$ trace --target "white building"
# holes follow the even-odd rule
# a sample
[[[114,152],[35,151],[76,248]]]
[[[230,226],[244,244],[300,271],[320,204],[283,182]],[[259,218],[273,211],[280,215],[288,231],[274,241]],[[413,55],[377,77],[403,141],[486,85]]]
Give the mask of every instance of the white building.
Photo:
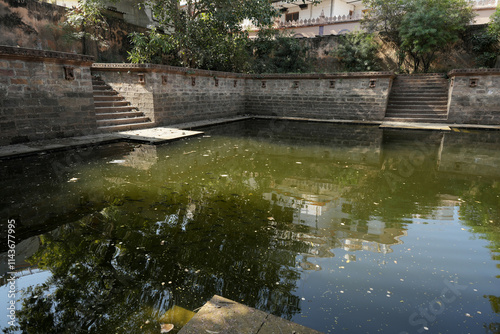
[[[281,16],[276,22],[275,27],[279,29],[293,31],[293,36],[307,38],[328,35],[336,35],[361,29],[360,22],[364,12],[366,9],[361,0],[324,0],[317,4],[312,4],[310,0],[300,1],[290,3],[285,1],[279,1],[273,2],[273,6],[281,12]],[[489,22],[489,18],[495,11],[498,4],[498,0],[472,0],[477,15],[474,24],[484,24]],[[253,37],[257,35],[257,29],[250,24],[244,24],[245,27],[250,30],[250,36]]]

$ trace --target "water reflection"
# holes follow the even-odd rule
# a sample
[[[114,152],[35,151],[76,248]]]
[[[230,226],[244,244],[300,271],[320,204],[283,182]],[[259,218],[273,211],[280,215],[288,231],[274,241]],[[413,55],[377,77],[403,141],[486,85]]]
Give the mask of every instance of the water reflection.
[[[4,161],[1,171],[1,212],[4,217],[13,217],[19,222],[18,235],[27,240],[18,246],[18,269],[30,264],[51,272],[50,280],[29,291],[19,315],[24,331],[55,333],[84,328],[92,334],[106,331],[158,333],[164,314],[175,307],[192,311],[217,294],[324,331],[352,328],[370,332],[384,328],[411,331],[419,329],[408,322],[408,316],[430,297],[418,287],[442,289],[427,273],[428,260],[437,261],[444,274],[467,276],[456,262],[457,244],[442,249],[445,237],[428,230],[446,230],[449,235],[468,231],[485,240],[492,260],[498,268],[500,241],[500,185],[498,172],[500,133],[459,133],[382,131],[375,127],[339,126],[290,122],[240,122],[206,130],[206,136],[160,146],[122,144],[43,156],[32,159]],[[488,286],[478,302],[470,288],[463,297],[482,310],[470,328],[497,328],[491,313],[497,312],[500,291]],[[396,305],[377,298],[368,303],[366,297],[376,298],[377,286],[390,298],[400,290],[392,280],[404,285]],[[443,316],[432,324],[441,331],[457,321],[454,315]],[[492,281],[491,270],[482,269],[480,279],[470,275],[470,282]],[[376,315],[375,310],[386,308],[400,311],[387,311],[387,315]],[[378,320],[357,324],[366,315]],[[458,237],[467,246],[467,234]]]

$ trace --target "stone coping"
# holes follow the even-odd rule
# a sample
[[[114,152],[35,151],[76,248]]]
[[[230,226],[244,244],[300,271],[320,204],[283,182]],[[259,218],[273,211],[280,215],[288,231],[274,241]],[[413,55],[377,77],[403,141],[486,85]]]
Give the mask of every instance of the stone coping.
[[[455,69],[449,72],[448,75],[449,77],[460,76],[477,76],[496,75],[500,75],[500,68],[489,68],[485,69]]]
[[[246,74],[247,78],[256,79],[263,79],[261,80],[270,79],[338,79],[361,78],[394,78],[395,74],[389,70],[385,72],[344,72],[322,73],[293,74]]]
[[[214,71],[190,68],[178,67],[166,65],[150,64],[149,63],[143,64],[121,63],[94,63],[91,68],[92,70],[105,71],[113,71],[117,72],[122,71],[129,72],[165,72],[178,74],[218,77],[245,78],[245,74],[236,73],[230,72]]]
[[[394,78],[395,74],[391,71],[381,72],[348,72],[326,73],[312,73],[302,74],[298,73],[288,74],[248,74],[228,72],[214,71],[178,67],[166,65],[148,64],[113,63],[94,63],[91,68],[92,70],[105,71],[155,72],[165,72],[178,74],[207,76],[216,77],[225,77],[249,79],[324,79],[347,78],[372,78],[377,77],[382,78]]]
[[[86,55],[71,53],[54,51],[50,51],[34,49],[17,47],[8,46],[4,45],[0,45],[0,58],[17,59],[21,60],[34,61],[38,61],[72,63],[87,64],[89,65],[93,63],[94,57]]]

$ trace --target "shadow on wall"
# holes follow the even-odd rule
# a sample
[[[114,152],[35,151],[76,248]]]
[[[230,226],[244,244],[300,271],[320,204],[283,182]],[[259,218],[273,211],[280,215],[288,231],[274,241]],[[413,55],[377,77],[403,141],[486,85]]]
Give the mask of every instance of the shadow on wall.
[[[70,37],[68,33],[61,25],[63,21],[66,10],[65,8],[31,0],[0,0],[0,45],[16,46],[39,49],[81,53],[81,44]]]
[[[99,48],[95,41],[87,41],[87,46],[84,52],[81,41],[74,38],[70,29],[63,24],[67,8],[34,0],[0,0],[0,45],[15,46],[27,48],[92,55],[100,62],[121,62],[126,61],[127,53],[131,48],[127,36],[130,31],[145,31],[146,29],[126,23],[121,19],[107,17],[110,28],[107,32],[106,40],[110,43],[106,49]]]

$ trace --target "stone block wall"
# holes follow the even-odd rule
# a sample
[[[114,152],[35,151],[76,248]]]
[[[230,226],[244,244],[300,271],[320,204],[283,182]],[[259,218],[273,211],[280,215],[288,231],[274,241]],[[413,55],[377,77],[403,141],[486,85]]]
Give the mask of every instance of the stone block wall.
[[[73,54],[0,46],[0,145],[10,144],[35,140],[81,135],[94,133],[96,129],[96,123],[92,90],[90,68],[93,58]]]
[[[93,64],[92,73],[99,76],[152,120],[159,126],[194,121],[235,116],[244,113],[244,92],[245,81],[244,76],[239,74],[188,69],[161,65],[141,64]]]
[[[364,73],[349,73],[298,75],[264,75],[247,79],[245,95],[245,112],[254,115],[262,115],[312,118],[317,119],[372,121],[382,120],[384,117],[393,76],[393,72],[368,72]]]
[[[448,75],[451,80],[448,102],[448,123],[465,124],[500,125],[500,69],[465,69],[463,70],[453,70]]]

